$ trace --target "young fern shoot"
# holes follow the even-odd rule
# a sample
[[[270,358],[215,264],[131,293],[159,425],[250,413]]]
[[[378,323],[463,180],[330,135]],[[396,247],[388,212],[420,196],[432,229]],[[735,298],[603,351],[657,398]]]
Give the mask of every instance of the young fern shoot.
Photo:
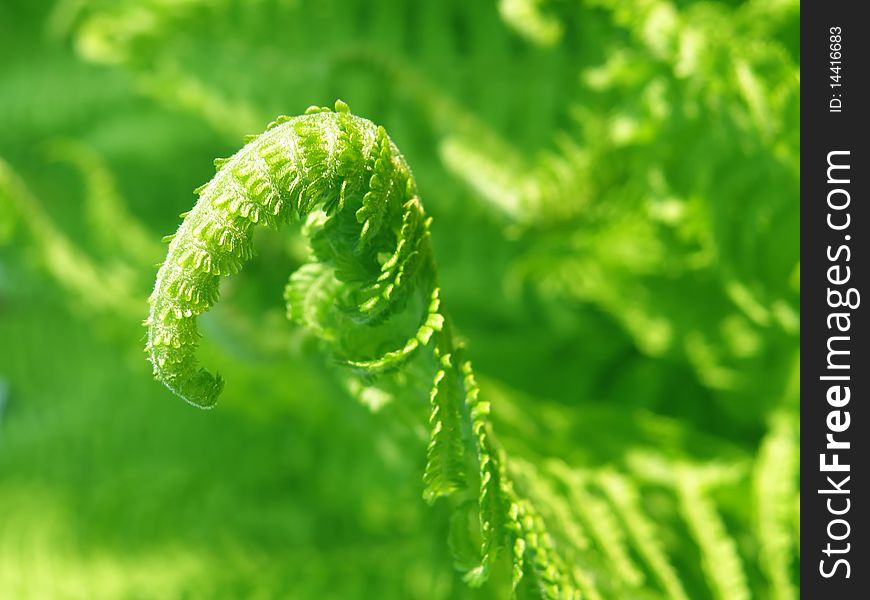
[[[150,303],[146,350],[157,378],[181,398],[203,409],[214,406],[223,388],[223,378],[200,367],[196,355],[199,336],[195,319],[217,301],[219,278],[236,273],[252,255],[252,233],[256,224],[274,228],[299,219],[310,244],[310,261],[292,274],[285,290],[289,318],[308,328],[329,344],[341,362],[360,373],[374,375],[398,368],[424,348],[438,367],[430,394],[431,410],[424,497],[430,502],[458,491],[477,488],[481,548],[479,562],[465,577],[474,586],[485,581],[501,549],[512,555],[514,592],[549,598],[578,598],[577,583],[562,561],[531,502],[519,496],[509,478],[503,451],[491,433],[488,403],[480,399],[470,363],[464,360],[441,310],[438,282],[429,239],[430,218],[425,215],[409,166],[383,128],[350,113],[348,106],[339,100],[334,109],[311,107],[303,116],[279,118],[232,157],[215,161],[217,172],[211,181],[197,190],[199,199],[170,240],[167,258],[159,270]],[[418,309],[415,326],[399,342],[383,350],[383,344],[367,347],[360,341],[391,325],[391,318]]]

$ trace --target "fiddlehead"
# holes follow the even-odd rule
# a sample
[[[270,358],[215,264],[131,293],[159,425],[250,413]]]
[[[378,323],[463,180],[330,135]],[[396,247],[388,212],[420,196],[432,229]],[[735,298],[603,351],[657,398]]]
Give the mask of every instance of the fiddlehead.
[[[404,345],[374,357],[342,356],[345,361],[361,370],[383,370],[400,363],[442,325],[428,239],[429,220],[423,212],[409,168],[383,129],[350,113],[345,104],[337,102],[335,112],[314,107],[301,117],[279,119],[229,159],[216,161],[217,173],[210,182],[197,190],[199,200],[170,241],[168,255],[157,276],[148,319],[147,351],[158,379],[184,399],[203,408],[214,404],[223,386],[222,379],[199,367],[195,354],[198,336],[195,318],[217,301],[219,277],[236,273],[252,255],[252,234],[255,224],[276,228],[295,219],[308,219],[305,231],[310,241],[312,262],[292,276],[285,293],[290,317],[317,330],[317,318],[342,320],[357,324],[377,324],[403,308],[414,291],[423,289],[429,304],[417,331]]]
[[[294,220],[306,220],[303,230],[310,243],[310,262],[293,273],[285,290],[289,318],[309,328],[329,344],[346,366],[368,375],[399,367],[420,349],[426,347],[437,370],[430,394],[431,413],[424,496],[429,503],[462,490],[476,490],[481,555],[465,579],[474,586],[486,580],[497,556],[503,551],[512,554],[515,593],[528,588],[547,598],[577,598],[576,579],[557,552],[534,505],[516,491],[506,468],[506,455],[492,432],[489,403],[481,399],[472,370],[441,311],[439,289],[429,241],[429,225],[407,163],[382,128],[351,114],[347,106],[338,100],[335,111],[313,107],[303,116],[279,119],[230,158],[216,161],[217,173],[211,181],[197,190],[199,199],[171,240],[151,297],[146,350],[157,378],[189,403],[205,408],[215,405],[224,380],[200,367],[196,357],[198,337],[196,318],[217,301],[219,277],[236,273],[252,255],[252,230],[256,224],[274,228]],[[376,334],[397,319],[406,327],[409,313],[417,320],[399,342]],[[368,347],[366,356],[355,356],[348,348]],[[381,344],[365,344],[365,338],[381,339]]]

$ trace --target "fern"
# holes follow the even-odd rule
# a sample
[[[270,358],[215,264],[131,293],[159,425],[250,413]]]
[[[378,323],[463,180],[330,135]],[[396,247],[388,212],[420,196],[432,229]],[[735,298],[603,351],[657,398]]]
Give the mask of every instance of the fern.
[[[98,313],[103,312],[130,315],[135,314],[137,303],[129,271],[124,264],[102,265],[93,259],[60,230],[27,185],[4,160],[0,157],[0,243],[5,237],[12,238],[13,231],[20,230],[34,252],[38,261],[63,290],[73,298],[81,308]]]
[[[369,324],[398,311],[418,279],[431,296],[436,288],[429,247],[408,251],[426,236],[426,227],[407,227],[408,222],[424,219],[410,171],[383,130],[350,114],[344,103],[338,103],[336,112],[313,108],[305,116],[277,121],[230,159],[216,161],[217,177],[197,191],[201,198],[171,240],[167,257],[157,276],[148,319],[148,352],[158,378],[187,401],[205,408],[214,404],[222,386],[221,378],[198,368],[194,352],[198,337],[195,318],[217,301],[219,276],[235,274],[253,254],[251,235],[254,224],[277,227],[296,218],[307,218],[318,209],[325,217],[318,226],[307,227],[316,261],[331,265],[337,279],[343,283],[340,318]],[[362,370],[386,367],[401,361],[402,354],[387,353],[369,361],[355,361]],[[393,245],[393,255],[381,263],[378,256]],[[428,313],[424,313],[421,328],[429,322]]]
[[[751,597],[745,572],[738,553],[735,540],[727,532],[725,525],[708,496],[708,489],[722,476],[718,468],[708,468],[700,469],[687,466],[678,467],[676,475],[676,486],[682,512],[687,523],[701,551],[702,563],[712,587],[715,597],[721,600],[747,600]]]
[[[253,583],[265,596],[368,598],[614,598],[797,597],[801,494],[797,492],[799,291],[797,194],[799,145],[799,2],[637,0],[448,2],[327,0],[310,5],[293,0],[58,0],[0,5],[0,51],[9,58],[0,86],[0,252],[0,442],[0,468],[12,475],[0,491],[0,546],[12,560],[0,573],[0,597],[137,595],[144,584],[166,597],[245,595]],[[183,358],[161,371],[176,388],[199,376],[197,327],[222,354],[229,402],[209,420],[150,402],[154,389],[124,350],[142,352],[135,327],[153,280],[150,267],[164,250],[142,221],[164,229],[203,170],[198,157],[222,155],[285,106],[337,95],[387,129],[401,145],[421,189],[437,190],[438,201],[425,206],[399,185],[406,164],[384,131],[346,113],[322,112],[281,122],[246,146],[253,154],[219,163],[216,179],[184,224],[164,270],[163,309],[172,307],[179,348],[153,348],[155,356]],[[178,477],[215,492],[191,514],[178,497]],[[67,452],[71,434],[94,443],[93,456]],[[50,452],[53,468],[31,481],[33,459]],[[84,484],[96,471],[123,475],[98,489]],[[158,439],[142,434],[147,421],[165,424]],[[273,215],[266,180],[286,206]],[[125,331],[110,343],[92,332],[106,328]],[[85,511],[70,515],[52,499],[67,499]],[[61,553],[71,532],[82,553]],[[318,347],[335,357],[332,365],[311,356]],[[342,118],[354,124],[346,134],[332,136]],[[45,579],[42,564],[64,576]],[[34,543],[19,551],[22,530]],[[255,251],[261,256],[230,278]],[[383,178],[370,179],[380,158]]]
[[[86,192],[85,205],[88,226],[94,234],[103,254],[110,255],[117,252],[125,256],[132,264],[140,264],[144,262],[153,262],[160,252],[160,245],[153,240],[153,236],[129,211],[118,189],[115,180],[107,166],[96,152],[86,145],[74,140],[56,140],[46,145],[46,153],[49,159],[71,165],[80,173],[85,183]]]
[[[505,468],[505,455],[491,432],[488,403],[480,399],[471,364],[463,358],[440,308],[437,277],[429,241],[429,219],[425,216],[410,169],[384,129],[350,113],[346,104],[337,100],[334,111],[313,106],[302,117],[281,117],[232,157],[216,161],[216,177],[198,189],[199,199],[173,237],[150,299],[146,350],[157,379],[186,401],[201,408],[212,408],[223,388],[223,378],[200,368],[196,356],[199,336],[195,319],[217,301],[219,277],[235,274],[252,255],[252,228],[257,225],[276,228],[293,220],[306,220],[304,231],[311,243],[311,261],[293,273],[285,292],[289,316],[331,343],[340,361],[368,376],[400,367],[420,349],[428,347],[438,366],[431,392],[431,434],[424,480],[428,502],[468,487],[469,480],[479,480],[480,564],[469,571],[467,581],[476,587],[486,580],[501,549],[512,548],[514,592],[540,598],[574,598],[574,580],[551,544],[543,521],[532,504],[517,494]],[[417,327],[399,348],[387,350],[374,357],[352,357],[341,336],[362,326],[376,338],[412,305],[413,294],[422,296]],[[477,471],[468,472],[466,452],[472,452]]]
[[[791,600],[799,595],[792,583],[790,573],[791,567],[792,545],[798,545],[799,532],[794,536],[790,530],[791,510],[790,499],[799,498],[797,477],[799,468],[799,447],[794,417],[783,414],[773,416],[771,429],[763,441],[753,475],[756,512],[755,516],[757,536],[760,546],[760,564],[770,584],[772,598],[776,600]]]
[[[555,463],[556,474],[564,483],[569,491],[569,497],[580,518],[610,564],[629,587],[639,587],[643,582],[643,575],[630,556],[622,528],[616,522],[614,512],[606,503],[588,490],[584,476],[580,473],[566,469],[561,463]]]
[[[650,568],[669,597],[674,600],[689,600],[684,589],[679,576],[661,546],[654,525],[646,516],[640,506],[637,492],[626,478],[615,473],[607,472],[602,475],[602,484],[607,495],[619,516],[625,524],[626,529],[633,543]]]

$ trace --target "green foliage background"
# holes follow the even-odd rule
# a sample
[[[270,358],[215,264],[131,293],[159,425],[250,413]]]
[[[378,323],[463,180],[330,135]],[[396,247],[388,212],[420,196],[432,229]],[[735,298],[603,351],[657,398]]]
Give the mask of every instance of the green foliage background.
[[[194,201],[190,191],[212,177],[212,158],[230,154],[274,117],[343,98],[359,114],[384,126],[411,164],[429,215],[445,303],[465,341],[521,494],[535,502],[563,559],[586,579],[585,595],[606,598],[797,598],[799,542],[799,5],[796,1],[704,2],[652,0],[344,1],[65,0],[49,3],[14,0],[0,4],[0,598],[501,598],[510,596],[509,561],[481,589],[468,588],[454,562],[463,555],[447,501],[428,506],[422,500],[428,385],[411,369],[392,382],[393,393],[351,387],[312,336],[286,322],[280,289],[305,255],[299,232],[258,233],[258,255],[243,273],[223,282],[221,303],[201,320],[204,355],[229,381],[219,407],[207,414],[188,407],[153,380],[142,352],[146,299],[165,249],[159,243]]]

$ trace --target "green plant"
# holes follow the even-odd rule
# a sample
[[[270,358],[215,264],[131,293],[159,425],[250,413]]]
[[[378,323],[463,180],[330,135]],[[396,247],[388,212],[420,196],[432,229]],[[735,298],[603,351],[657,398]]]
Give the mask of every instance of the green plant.
[[[199,337],[195,319],[217,300],[219,277],[237,273],[252,254],[252,228],[257,225],[276,227],[293,220],[304,220],[312,260],[293,273],[285,291],[289,317],[314,331],[332,346],[342,362],[365,376],[400,368],[418,349],[427,348],[437,368],[431,393],[430,437],[424,495],[430,503],[477,483],[481,562],[466,577],[473,586],[485,582],[500,550],[511,549],[513,565],[513,588],[530,586],[549,598],[571,598],[577,596],[571,576],[552,547],[542,521],[529,501],[518,496],[503,463],[503,451],[494,439],[489,420],[489,403],[481,400],[470,362],[466,361],[441,310],[435,267],[429,241],[429,226],[408,165],[383,128],[351,114],[346,104],[337,100],[334,110],[312,106],[303,117],[281,117],[232,157],[216,161],[217,175],[198,190],[199,200],[170,241],[168,255],[158,273],[147,322],[147,350],[156,377],[181,398],[201,408],[212,408],[223,387],[223,378],[199,368],[195,353]],[[394,350],[388,341],[404,308],[421,303],[415,331]],[[374,356],[354,356],[355,346],[371,348],[374,339],[390,347]]]
[[[793,600],[799,595],[799,213],[799,2],[501,0],[497,2],[369,0],[59,0],[50,4],[11,0],[0,4],[0,510],[0,597],[308,598],[434,600],[526,598],[579,594],[584,598]],[[277,125],[245,147],[260,150],[270,136],[311,141],[301,168],[288,152],[274,158],[315,185],[287,194],[287,210],[274,216],[257,202],[206,209],[218,183],[246,177],[246,161],[225,162],[169,247],[188,266],[161,270],[161,309],[172,311],[163,333],[180,348],[153,348],[167,383],[208,405],[224,381],[202,374],[197,358],[226,377],[219,410],[202,413],[172,400],[142,361],[142,318],[161,252],[156,232],[174,230],[190,189],[215,174],[209,157],[228,155],[276,114],[337,97],[386,128],[412,169],[422,203],[406,210],[406,194],[369,196],[383,218],[362,246],[356,212],[364,208],[376,159],[366,144],[348,154],[348,177],[332,178],[319,146],[343,119],[370,141],[378,128],[344,112],[321,111]],[[230,222],[239,234],[237,248],[217,248],[215,230],[194,229]],[[401,242],[412,255],[380,282]]]

